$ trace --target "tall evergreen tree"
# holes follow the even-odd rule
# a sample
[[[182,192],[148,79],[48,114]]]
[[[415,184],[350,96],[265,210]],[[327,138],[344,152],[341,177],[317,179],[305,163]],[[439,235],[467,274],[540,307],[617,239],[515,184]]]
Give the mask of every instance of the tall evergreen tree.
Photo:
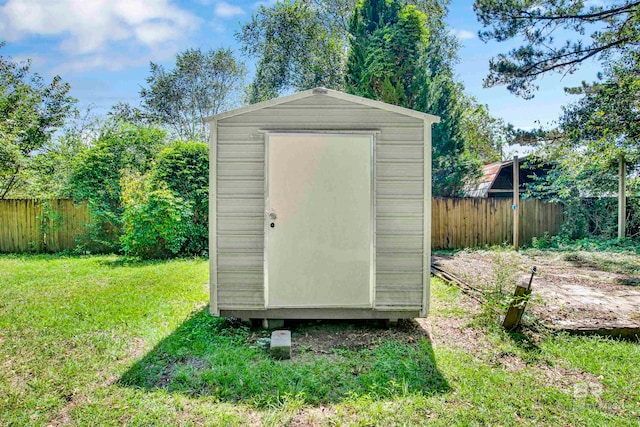
[[[471,155],[466,148],[466,135],[464,131],[465,109],[467,104],[462,85],[455,81],[453,73],[454,56],[450,52],[457,50],[457,43],[445,33],[442,18],[447,8],[440,8],[441,14],[436,14],[433,23],[423,11],[439,10],[432,5],[442,3],[421,1],[414,4],[407,4],[397,0],[360,0],[357,4],[350,22],[350,48],[347,66],[346,87],[350,93],[441,116],[441,123],[435,126],[433,133],[433,194],[446,196],[459,194],[465,181],[478,173],[479,159]]]
[[[414,97],[415,72],[428,34],[425,15],[412,5],[403,5],[397,0],[371,0],[358,3],[350,22],[351,46],[347,66],[346,82],[348,92],[402,106],[409,106],[415,102]]]

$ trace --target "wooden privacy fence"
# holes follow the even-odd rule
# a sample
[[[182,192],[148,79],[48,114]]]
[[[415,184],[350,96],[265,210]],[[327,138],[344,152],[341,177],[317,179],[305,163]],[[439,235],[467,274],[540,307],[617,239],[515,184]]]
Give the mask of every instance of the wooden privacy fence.
[[[87,231],[86,225],[91,221],[86,204],[75,204],[72,200],[62,199],[45,201],[29,200],[0,200],[0,252],[55,252],[74,249],[77,239]],[[511,243],[513,238],[513,216],[511,199],[480,199],[434,198],[432,206],[432,249],[454,249]],[[533,236],[540,237],[546,232],[552,235],[557,233],[560,229],[563,217],[562,206],[535,200],[521,200],[520,239],[523,244],[528,244]]]
[[[86,204],[77,204],[72,200],[65,199],[40,201],[36,200],[10,199],[0,201],[0,252],[58,252],[75,248],[77,244],[76,239],[87,232],[86,226],[91,221]]]
[[[481,247],[487,245],[499,245],[503,243],[513,244],[513,204],[512,199],[476,198],[434,198],[432,205],[432,249],[456,249],[470,247]],[[532,237],[543,237],[546,231],[551,235],[558,234],[563,221],[563,210],[562,205],[533,199],[525,199],[520,201],[520,212],[519,235],[521,244],[527,244],[531,242]]]

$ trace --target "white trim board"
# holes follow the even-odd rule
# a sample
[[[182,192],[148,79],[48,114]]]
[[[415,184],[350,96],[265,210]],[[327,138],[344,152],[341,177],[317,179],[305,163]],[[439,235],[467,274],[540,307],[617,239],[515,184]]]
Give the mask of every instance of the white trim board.
[[[367,106],[415,118],[433,123],[440,123],[440,117],[406,108],[374,100],[329,89],[319,87],[312,89],[246,106],[207,117],[202,120],[206,123],[215,120],[220,120],[278,105],[314,96],[326,96]]]

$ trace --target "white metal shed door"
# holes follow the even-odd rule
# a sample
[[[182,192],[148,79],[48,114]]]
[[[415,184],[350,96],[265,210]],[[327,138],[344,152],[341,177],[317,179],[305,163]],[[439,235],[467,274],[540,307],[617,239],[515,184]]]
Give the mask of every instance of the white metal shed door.
[[[266,214],[265,297],[267,307],[371,307],[373,299],[373,280],[372,259],[373,255],[372,160],[372,135],[353,134],[269,134],[267,140],[268,149]]]

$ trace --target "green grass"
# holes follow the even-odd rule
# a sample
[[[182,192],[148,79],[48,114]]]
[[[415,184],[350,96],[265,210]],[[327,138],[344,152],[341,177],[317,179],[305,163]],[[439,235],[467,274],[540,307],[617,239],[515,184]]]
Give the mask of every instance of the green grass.
[[[321,355],[307,350],[290,361],[274,361],[253,345],[250,338],[262,333],[209,316],[206,308],[208,268],[206,260],[179,260],[159,262],[138,262],[112,256],[72,257],[44,256],[0,256],[0,425],[219,425],[252,424],[283,425],[295,422],[340,425],[434,424],[439,425],[637,425],[640,414],[640,370],[636,368],[640,355],[638,343],[597,338],[556,335],[508,334],[492,326],[475,329],[486,341],[485,348],[471,351],[447,341],[433,345],[422,335],[410,340],[387,338],[368,348],[340,347]],[[457,289],[433,280],[433,322],[455,319],[474,324],[459,302],[463,297]],[[382,332],[379,325],[303,324],[296,328],[296,334],[323,332],[328,335],[353,329],[376,335]],[[521,361],[516,371],[498,362],[506,357]]]

